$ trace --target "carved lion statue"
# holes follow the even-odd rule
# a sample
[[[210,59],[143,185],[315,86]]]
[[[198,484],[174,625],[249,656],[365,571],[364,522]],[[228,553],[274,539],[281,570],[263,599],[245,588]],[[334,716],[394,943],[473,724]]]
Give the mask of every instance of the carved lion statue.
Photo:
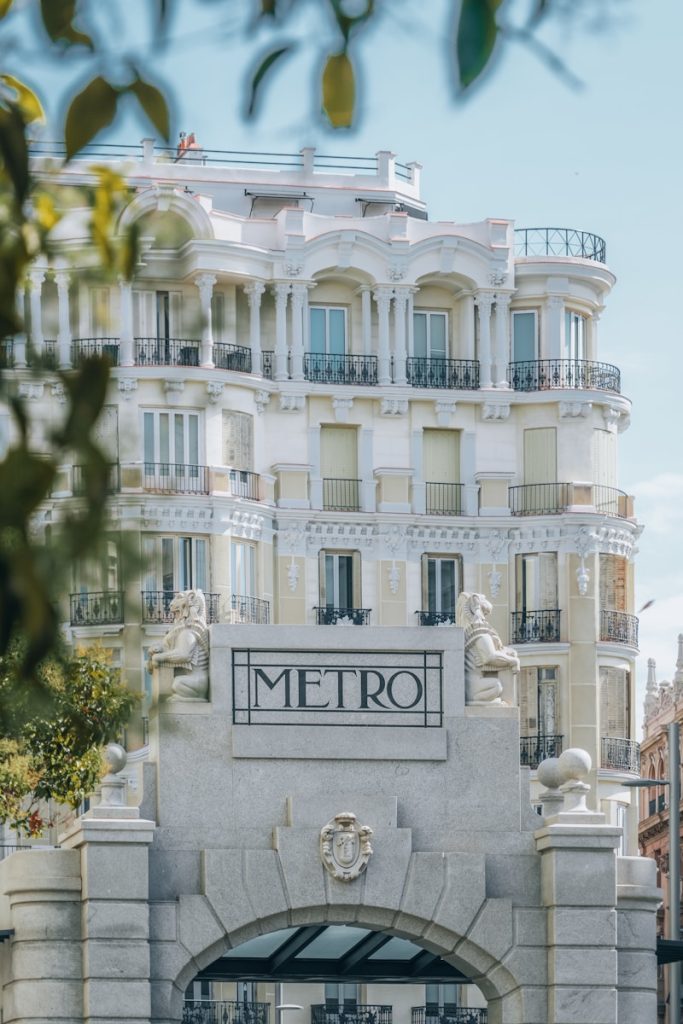
[[[188,590],[175,595],[170,605],[173,623],[163,639],[161,646],[151,648],[148,666],[149,672],[163,663],[174,667],[173,694],[170,700],[207,700],[209,681],[208,671],[209,655],[208,630],[206,616],[206,605],[204,594],[199,590]]]
[[[515,650],[503,645],[498,634],[487,621],[493,607],[483,594],[462,592],[459,597],[456,608],[456,624],[465,630],[465,668],[466,700],[467,704],[502,704],[503,687],[498,676],[498,671],[506,669],[517,675],[520,669],[520,662]]]

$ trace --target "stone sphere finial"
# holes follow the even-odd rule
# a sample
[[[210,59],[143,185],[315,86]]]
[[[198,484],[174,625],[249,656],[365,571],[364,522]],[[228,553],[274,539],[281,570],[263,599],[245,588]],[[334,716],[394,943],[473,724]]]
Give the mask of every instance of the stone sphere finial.
[[[560,768],[559,758],[555,757],[550,757],[539,763],[537,771],[537,777],[539,782],[549,790],[557,790],[565,780]]]
[[[580,748],[569,748],[561,754],[558,760],[558,768],[563,782],[568,782],[575,779],[580,780],[584,778],[590,773],[592,765],[591,758],[587,751]]]
[[[110,774],[116,774],[123,770],[127,762],[127,753],[124,747],[118,743],[112,742],[107,745],[104,752],[104,758],[107,764],[108,768]]]

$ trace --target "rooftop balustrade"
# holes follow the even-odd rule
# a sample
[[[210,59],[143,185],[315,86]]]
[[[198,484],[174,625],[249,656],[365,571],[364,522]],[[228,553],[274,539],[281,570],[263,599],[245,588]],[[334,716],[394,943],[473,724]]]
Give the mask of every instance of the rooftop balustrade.
[[[143,489],[155,493],[178,494],[209,494],[209,471],[207,466],[199,465],[189,465],[174,463],[155,463],[145,462],[143,466]]]
[[[149,338],[135,337],[134,342],[134,360],[136,366],[179,366],[188,367],[200,365],[200,359],[201,341],[194,339],[166,338]]]
[[[252,373],[252,356],[250,348],[234,344],[222,343],[213,343],[213,358],[214,366],[218,369],[247,373]]]
[[[354,355],[307,353],[304,357],[304,370],[305,378],[311,382],[322,382],[326,383],[359,385],[364,386],[377,384],[378,377],[377,366],[377,357],[372,355]]]
[[[118,337],[99,337],[95,338],[81,338],[73,340],[71,348],[71,358],[73,366],[78,367],[84,359],[97,356],[106,358],[112,366],[119,366],[120,343]]]
[[[560,514],[565,511],[571,503],[571,484],[555,482],[520,485],[508,488],[511,516]]]
[[[515,256],[520,257],[543,257],[578,258],[587,259],[602,263],[606,263],[606,243],[601,237],[589,232],[569,228],[547,227],[515,228]]]
[[[406,367],[407,383],[414,387],[466,390],[479,389],[479,362],[475,360],[470,360],[442,358],[408,357]]]

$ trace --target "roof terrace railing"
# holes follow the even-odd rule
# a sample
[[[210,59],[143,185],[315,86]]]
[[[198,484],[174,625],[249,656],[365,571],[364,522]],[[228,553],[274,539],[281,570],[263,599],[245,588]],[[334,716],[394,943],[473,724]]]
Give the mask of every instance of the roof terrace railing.
[[[601,237],[589,232],[569,228],[547,227],[515,228],[515,255],[519,257],[568,257],[589,259],[602,263],[606,263],[606,243]]]

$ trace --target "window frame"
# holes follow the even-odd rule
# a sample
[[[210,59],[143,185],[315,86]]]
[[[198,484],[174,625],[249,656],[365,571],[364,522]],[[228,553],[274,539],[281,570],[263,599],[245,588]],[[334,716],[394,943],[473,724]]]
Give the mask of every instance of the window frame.
[[[188,534],[142,534],[143,572],[143,591],[169,594],[189,589],[201,589],[206,595],[210,590],[210,550],[208,537]],[[169,575],[164,564],[170,550],[172,558],[171,575],[172,586],[164,585]],[[189,573],[187,558],[189,548]],[[154,552],[149,550],[154,543]],[[154,586],[149,585],[154,580]]]
[[[433,553],[424,552],[421,558],[422,565],[421,569],[422,587],[422,609],[432,614],[446,614],[454,616],[458,598],[463,589],[463,560],[461,554]],[[432,561],[436,563],[447,562],[453,562],[455,567],[455,592],[452,609],[441,607],[443,603],[443,592],[437,602],[441,606],[432,608],[430,604],[429,583],[429,565]],[[434,575],[441,576],[440,572]]]
[[[349,353],[349,310],[347,306],[339,304],[311,303],[308,307],[308,351],[310,355],[328,358],[343,358]],[[343,313],[343,352],[330,351],[330,313],[337,311]],[[323,346],[322,352],[313,348],[313,311],[323,311],[325,315]]]
[[[335,608],[345,608],[360,609],[362,605],[361,556],[360,551],[344,549],[321,549],[319,553],[319,601],[320,607],[328,609]],[[351,583],[350,589],[352,600],[351,604],[334,603],[335,593],[328,600],[327,571],[327,555],[337,560],[336,579],[333,588],[338,598],[341,590],[339,572],[339,557],[350,557]]]
[[[448,359],[450,354],[450,319],[449,310],[437,309],[426,307],[414,307],[412,312],[411,339],[412,350],[410,354],[415,358],[421,358],[432,360],[444,361]],[[439,317],[444,319],[444,347],[443,354],[432,354],[432,332],[431,317]],[[417,316],[425,316],[425,355],[419,355],[416,350],[416,320]]]
[[[202,411],[182,408],[173,408],[143,407],[140,411],[141,418],[142,466],[159,465],[161,474],[170,473],[170,466],[183,466],[195,471],[198,476],[200,466],[204,465],[204,421]],[[183,422],[182,433],[183,456],[190,456],[196,444],[197,463],[185,458],[181,460],[177,459],[176,444],[178,439],[176,418],[181,418]],[[148,459],[148,419],[152,416],[152,433],[153,459]],[[167,437],[164,445],[162,437],[161,420],[163,416],[168,417]],[[190,424],[193,418],[196,425],[196,437],[192,437]],[[166,444],[168,449],[168,458],[161,458]],[[164,466],[168,467],[166,471],[160,468]]]
[[[539,309],[535,308],[521,308],[511,310],[511,335],[512,357],[511,362],[518,362],[539,361]],[[533,331],[533,349],[534,353],[531,359],[518,359],[515,347],[515,317],[520,316],[526,316],[532,314],[534,322]]]

